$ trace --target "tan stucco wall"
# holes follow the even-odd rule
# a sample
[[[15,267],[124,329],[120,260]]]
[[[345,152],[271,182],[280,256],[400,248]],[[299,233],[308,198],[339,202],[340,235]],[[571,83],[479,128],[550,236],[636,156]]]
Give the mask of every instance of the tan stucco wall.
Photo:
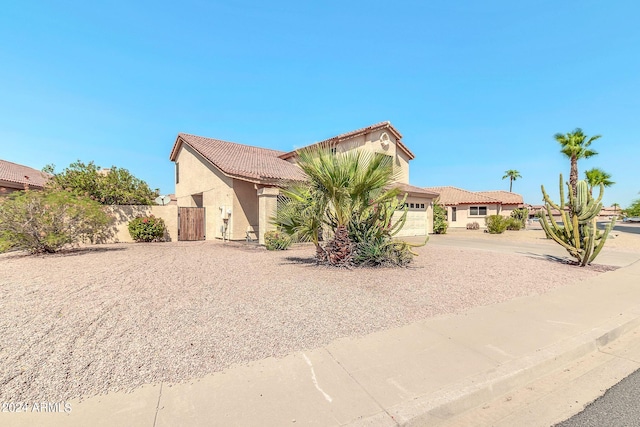
[[[272,187],[266,187],[258,190],[259,208],[258,235],[259,243],[264,245],[264,234],[268,231],[276,229],[270,218],[275,215],[277,207],[277,198],[279,193],[279,189]]]
[[[177,219],[178,213],[178,207],[174,205],[170,205],[162,206],[155,205],[151,206],[108,206],[107,209],[109,214],[114,217],[114,222],[111,227],[110,232],[110,236],[104,243],[133,242],[128,231],[128,222],[139,216],[146,216],[153,215],[163,219],[167,230],[165,236],[165,241],[176,241],[178,233]]]
[[[397,148],[397,141],[393,134],[387,130],[378,130],[364,135],[348,139],[337,145],[337,152],[347,152],[356,149],[362,149],[391,156],[394,158],[394,170],[398,175],[396,182],[405,183],[409,184],[409,159],[407,155]],[[386,148],[382,145],[381,137],[385,132],[389,138],[389,143]]]
[[[457,220],[452,222],[452,206],[446,206],[448,213],[448,219],[449,227],[454,228],[466,228],[467,223],[478,222],[481,228],[486,227],[485,218],[488,216],[497,214],[499,206],[498,204],[461,204],[456,206],[457,208]],[[487,207],[487,215],[471,216],[469,214],[469,208],[473,206]]]
[[[247,227],[251,226],[258,227],[258,199],[257,190],[252,183],[236,179],[233,179],[233,189],[235,196],[232,211],[230,239],[235,240],[242,240],[246,238]]]
[[[224,223],[220,207],[230,208],[233,212],[228,221],[229,238],[243,238],[244,234],[240,237],[232,235],[235,217],[234,210],[235,194],[233,188],[233,179],[226,176],[186,144],[182,146],[176,157],[176,161],[179,165],[179,181],[176,185],[176,191],[177,205],[181,207],[192,207],[196,206],[192,195],[202,193],[202,203],[206,210],[206,227],[205,231],[207,240],[222,238],[221,228]]]
[[[366,135],[367,142],[366,147],[371,149],[372,151],[393,156],[394,160],[394,171],[398,173],[397,182],[409,184],[409,159],[407,155],[397,147],[397,140],[389,130],[382,129],[370,133]],[[388,135],[390,143],[386,149],[382,143],[381,138],[384,133]]]

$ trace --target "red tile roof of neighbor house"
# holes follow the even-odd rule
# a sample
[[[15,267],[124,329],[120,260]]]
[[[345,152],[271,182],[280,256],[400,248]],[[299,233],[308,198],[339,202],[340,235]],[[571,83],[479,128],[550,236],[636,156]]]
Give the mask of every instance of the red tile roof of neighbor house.
[[[307,147],[313,147],[325,144],[336,144],[347,139],[367,134],[373,131],[384,129],[388,130],[393,134],[397,141],[397,147],[407,155],[411,161],[415,156],[401,141],[402,136],[400,133],[389,121],[385,121],[352,131],[338,135],[322,141],[310,145]],[[279,156],[283,159],[287,159],[295,156],[297,150],[294,150]]]
[[[500,204],[499,200],[477,192],[473,192],[450,186],[443,186],[441,187],[427,187],[426,190],[435,192],[440,194],[440,203],[447,205],[470,204],[478,203],[495,204]]]
[[[503,204],[511,204],[524,205],[523,197],[519,194],[502,190],[496,190],[492,191],[484,191],[477,192],[475,193],[483,195],[499,200]]]
[[[16,184],[16,188],[23,188],[25,184],[38,189],[42,189],[50,176],[50,175],[36,169],[26,166],[3,160],[0,160],[0,181]]]
[[[179,150],[183,143],[187,144],[213,165],[225,174],[229,176],[256,182],[270,182],[284,180],[290,180],[299,181],[304,180],[304,175],[298,167],[291,163],[278,157],[285,152],[225,141],[188,134],[180,133],[177,138],[170,156],[171,161],[175,161]]]

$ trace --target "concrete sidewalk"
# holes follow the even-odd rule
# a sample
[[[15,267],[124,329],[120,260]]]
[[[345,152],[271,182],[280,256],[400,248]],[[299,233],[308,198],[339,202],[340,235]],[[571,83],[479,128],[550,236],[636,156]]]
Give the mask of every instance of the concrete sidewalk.
[[[322,348],[292,354],[280,359],[271,358],[232,368],[186,384],[161,384],[142,387],[131,393],[117,393],[71,402],[72,413],[0,413],[0,425],[21,426],[231,426],[279,426],[288,425],[349,426],[444,425],[463,413],[553,372],[570,362],[593,352],[640,325],[640,260],[624,268],[603,274],[587,281],[560,288],[540,296],[525,297],[494,305],[473,309],[461,315],[436,317],[399,328],[382,331],[357,339],[340,339]]]

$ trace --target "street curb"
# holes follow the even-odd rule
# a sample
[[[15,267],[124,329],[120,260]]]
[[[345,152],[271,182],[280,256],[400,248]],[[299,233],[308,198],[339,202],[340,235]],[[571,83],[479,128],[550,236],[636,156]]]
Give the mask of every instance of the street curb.
[[[499,396],[517,389],[574,361],[596,351],[629,332],[640,326],[640,304],[626,314],[622,314],[589,331],[584,332],[574,337],[538,350],[534,353],[502,365],[496,368],[451,384],[433,394],[421,396],[386,409],[385,413],[381,413],[359,420],[350,425],[379,425],[383,414],[392,425],[408,426],[437,426],[471,409],[489,403]]]

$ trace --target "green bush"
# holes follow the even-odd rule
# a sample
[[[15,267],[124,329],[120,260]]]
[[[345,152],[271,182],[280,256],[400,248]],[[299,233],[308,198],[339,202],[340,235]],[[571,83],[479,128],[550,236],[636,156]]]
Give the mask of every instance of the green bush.
[[[526,208],[516,208],[511,212],[510,216],[515,219],[521,222],[521,226],[519,229],[525,228],[529,215],[529,210]]]
[[[144,216],[138,217],[130,221],[128,225],[129,234],[134,241],[139,242],[150,242],[163,240],[166,228],[163,219],[152,215],[148,216]]]
[[[508,219],[500,215],[491,215],[487,217],[486,216],[485,221],[489,234],[502,234],[506,230],[507,226]]]
[[[466,228],[469,230],[479,230],[480,228],[480,226],[478,222],[475,221],[471,223],[467,223]]]
[[[435,234],[446,234],[448,226],[447,218],[447,214],[446,207],[440,204],[438,199],[434,202],[433,209],[433,215],[434,221],[433,230]]]
[[[509,218],[505,218],[506,222],[506,229],[512,231],[517,231],[522,229],[523,228],[523,224],[520,219],[514,218],[515,217],[511,217]]]
[[[270,230],[272,231],[268,231],[264,234],[265,246],[268,250],[286,250],[290,246],[291,242],[291,238],[283,232],[275,230]]]
[[[0,203],[0,251],[5,251],[10,249],[27,250],[32,253],[53,253],[67,246],[73,246],[85,241],[94,242],[106,236],[112,219],[100,204],[86,197],[77,196],[65,191],[48,190],[44,191],[31,191],[13,193]]]

